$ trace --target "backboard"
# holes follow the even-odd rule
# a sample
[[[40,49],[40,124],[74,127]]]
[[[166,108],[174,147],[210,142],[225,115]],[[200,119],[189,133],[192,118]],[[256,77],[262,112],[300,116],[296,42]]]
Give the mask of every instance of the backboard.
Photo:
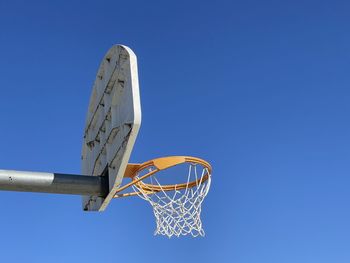
[[[138,79],[137,62],[136,56],[130,48],[120,45],[115,45],[107,52],[100,65],[93,87],[87,114],[82,149],[82,175],[101,176],[99,175],[108,176],[109,187],[109,191],[108,195],[104,197],[94,196],[83,196],[83,209],[86,211],[103,211],[107,206],[115,194],[123,178],[138,132],[141,122],[141,111]]]

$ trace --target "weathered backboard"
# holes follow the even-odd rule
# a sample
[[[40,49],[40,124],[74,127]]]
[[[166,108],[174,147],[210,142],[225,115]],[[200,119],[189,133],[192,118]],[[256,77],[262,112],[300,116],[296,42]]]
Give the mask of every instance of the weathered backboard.
[[[108,51],[100,65],[93,87],[86,120],[82,150],[82,171],[83,175],[99,176],[102,174],[109,177],[109,193],[106,197],[90,196],[83,196],[83,209],[86,211],[103,211],[114,196],[117,189],[121,183],[127,165],[136,139],[141,122],[141,112],[138,77],[137,62],[136,56],[130,48],[120,45],[115,45]]]

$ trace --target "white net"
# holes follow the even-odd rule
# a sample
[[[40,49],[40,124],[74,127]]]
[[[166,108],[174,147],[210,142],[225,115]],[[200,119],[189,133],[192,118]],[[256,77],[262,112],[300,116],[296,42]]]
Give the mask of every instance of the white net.
[[[157,226],[154,234],[166,235],[168,237],[184,235],[191,235],[194,237],[205,235],[200,216],[202,203],[209,190],[211,182],[211,176],[207,168],[197,164],[189,163],[187,181],[188,182],[178,189],[169,190],[168,185],[161,185],[157,177],[157,172],[150,177],[150,183],[149,185],[142,182],[136,183],[133,187],[135,191],[139,192],[138,196],[147,201],[152,205],[154,214],[156,218],[156,222]],[[150,188],[150,184],[154,186],[154,187]]]

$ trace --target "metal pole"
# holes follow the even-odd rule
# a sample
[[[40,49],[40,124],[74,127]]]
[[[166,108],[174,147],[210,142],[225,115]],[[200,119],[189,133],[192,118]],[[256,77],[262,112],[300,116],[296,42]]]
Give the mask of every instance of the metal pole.
[[[108,194],[108,176],[89,176],[65,174],[36,172],[5,170],[0,170],[0,190],[33,192],[54,193],[62,194],[85,195],[92,195],[104,197]]]

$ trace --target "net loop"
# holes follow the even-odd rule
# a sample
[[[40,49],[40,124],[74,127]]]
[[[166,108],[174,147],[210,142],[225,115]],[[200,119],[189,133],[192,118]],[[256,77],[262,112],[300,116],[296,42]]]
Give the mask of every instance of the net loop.
[[[131,186],[137,195],[151,204],[156,220],[156,226],[155,235],[164,235],[168,237],[186,235],[191,235],[194,237],[205,235],[200,216],[202,203],[210,188],[211,180],[211,171],[210,166],[204,166],[194,162],[185,162],[189,165],[186,183],[184,184],[170,186],[161,184],[157,178],[158,174],[154,173],[149,177],[151,184],[142,183],[140,172],[135,175],[133,179],[136,182]]]

